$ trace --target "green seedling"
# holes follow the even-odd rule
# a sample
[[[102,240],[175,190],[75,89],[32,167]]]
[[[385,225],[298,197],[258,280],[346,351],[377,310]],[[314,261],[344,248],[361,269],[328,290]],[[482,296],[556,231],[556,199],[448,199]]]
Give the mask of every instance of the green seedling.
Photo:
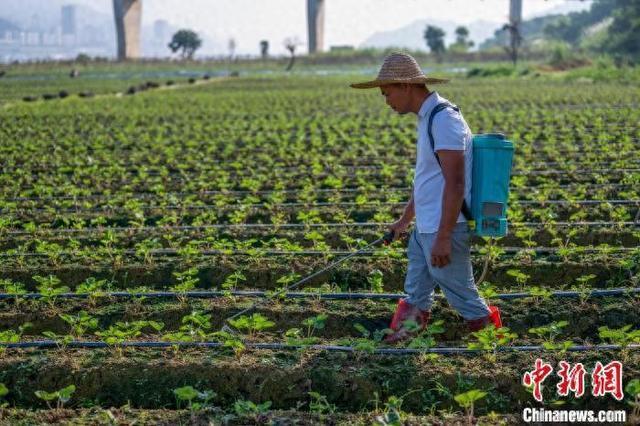
[[[92,330],[98,328],[98,322],[97,318],[92,317],[85,311],[80,311],[77,315],[63,314],[59,314],[59,317],[71,327],[69,334],[63,335],[59,335],[50,331],[45,331],[41,334],[55,341],[59,347],[64,348],[71,342],[83,336],[87,330]]]
[[[56,346],[61,349],[64,349],[70,342],[74,341],[74,336],[70,334],[62,335],[57,334],[51,331],[43,331],[42,334],[43,336],[47,337],[56,343]]]
[[[198,272],[198,268],[189,268],[188,270],[180,272],[173,272],[173,275],[176,279],[178,283],[170,288],[172,291],[183,294],[190,291],[193,291],[199,280],[197,276]]]
[[[367,242],[364,240],[360,238],[354,238],[345,233],[341,233],[340,235],[340,239],[346,244],[347,244],[348,249],[351,250],[355,248],[357,249],[366,246]],[[357,199],[356,202],[357,204]]]
[[[408,346],[409,348],[422,349],[428,349],[433,347],[436,343],[435,337],[436,335],[444,333],[445,329],[443,325],[445,321],[441,320],[438,320],[430,324],[415,337],[411,341]],[[419,326],[416,322],[415,327],[419,329]]]
[[[310,391],[308,394],[312,400],[309,403],[310,412],[317,414],[321,416],[328,414],[330,415],[335,413],[337,409],[335,405],[329,403],[327,397],[317,392]]]
[[[176,254],[180,257],[185,264],[190,265],[192,264],[202,255],[200,247],[200,242],[196,240],[193,240],[188,242],[184,247],[180,247],[176,250]]]
[[[49,409],[52,409],[51,401],[56,401],[56,409],[60,410],[65,406],[63,405],[70,400],[72,395],[76,390],[76,386],[73,384],[54,392],[48,392],[40,390],[34,392],[37,397],[45,401]]]
[[[162,248],[162,244],[159,242],[158,238],[152,238],[150,239],[145,239],[138,243],[136,243],[134,247],[136,256],[142,259],[145,264],[153,264],[153,250],[160,249]]]
[[[384,293],[383,276],[383,272],[378,269],[374,269],[368,274],[367,281],[369,282],[370,288],[373,293]]]
[[[402,410],[402,405],[406,396],[419,391],[422,389],[413,389],[401,396],[389,396],[387,400],[384,404],[385,407],[382,415],[376,417],[376,424],[384,426],[403,426],[407,415]],[[377,403],[378,395],[376,391],[374,394],[376,398],[376,405]]]
[[[628,403],[632,408],[633,410],[629,419],[630,424],[637,424],[640,420],[640,379],[633,379],[626,384],[625,391],[628,399]]]
[[[377,348],[378,344],[381,342],[385,335],[390,329],[376,330],[373,334],[373,338],[371,338],[371,333],[362,325],[358,323],[354,323],[354,328],[361,334],[360,338],[353,339],[349,339],[343,342],[347,345],[353,346],[355,350],[369,353],[373,353]]]
[[[279,277],[276,282],[281,285],[274,288],[274,289],[266,292],[267,297],[277,302],[280,301],[286,300],[287,297],[286,292],[287,287],[294,283],[300,279],[300,275],[296,273],[289,273],[289,274]]]
[[[631,344],[636,343],[640,343],[640,330],[631,330],[632,325],[629,324],[617,329],[611,329],[607,326],[602,326],[598,328],[600,339],[607,341],[612,344],[619,345],[623,348],[627,348]]]
[[[237,359],[239,358],[246,349],[246,347],[240,338],[233,334],[229,333],[225,331],[217,331],[211,334],[212,339],[217,342],[223,343],[223,348],[226,350],[232,350]]]
[[[311,338],[314,331],[324,329],[328,316],[325,314],[321,314],[314,317],[307,318],[301,323],[307,328],[307,332],[306,337]]]
[[[556,338],[561,334],[563,329],[568,325],[568,321],[557,321],[544,326],[529,329],[529,333],[534,334],[544,339],[543,347],[548,350],[558,350],[562,355],[573,345],[573,341],[556,342]]]
[[[255,334],[262,331],[275,326],[275,323],[269,320],[260,313],[255,313],[250,316],[241,316],[234,320],[230,320],[229,323],[235,328],[239,330],[246,330],[248,333],[248,337],[251,338],[255,337]]]
[[[488,303],[493,299],[497,297],[499,293],[497,291],[496,287],[492,283],[485,281],[483,281],[480,285],[478,289],[480,294],[486,301]]]
[[[471,426],[475,424],[474,413],[474,408],[475,402],[487,396],[487,392],[476,389],[471,390],[454,396],[455,401],[465,410],[465,414],[467,419],[467,424]]]
[[[190,411],[197,411],[208,407],[210,402],[217,394],[211,390],[199,391],[190,386],[185,386],[183,387],[174,389],[173,392],[176,398],[176,404],[178,409],[180,409],[180,403],[186,401],[188,405],[187,406]],[[194,402],[194,400],[199,400],[199,402]]]
[[[22,336],[27,328],[31,327],[32,325],[29,321],[19,326],[17,331],[9,329],[9,330],[0,331],[0,343],[16,343],[20,342]],[[3,347],[0,347],[0,356],[7,350]]]
[[[507,271],[507,275],[508,275],[514,278],[517,284],[522,287],[526,284],[530,277],[529,275],[515,269],[511,269]]]
[[[320,216],[320,212],[316,209],[312,209],[307,211],[301,211],[297,214],[297,218],[301,223],[306,224],[321,223],[322,221]]]
[[[553,295],[553,291],[537,286],[533,286],[529,288],[529,292],[530,296],[532,296],[535,302],[539,302],[542,300],[546,300],[550,299]]]
[[[304,236],[305,239],[310,241],[314,244],[312,246],[314,250],[322,251],[326,251],[332,248],[324,241],[324,237],[319,231],[313,230],[308,232]]]
[[[69,288],[66,286],[62,286],[60,279],[52,275],[45,277],[37,275],[32,277],[39,284],[37,287],[38,292],[42,295],[41,299],[49,304],[50,308],[54,309],[56,298],[60,295],[69,292]]]
[[[497,356],[497,352],[500,347],[508,346],[510,344],[517,338],[517,334],[510,332],[509,327],[503,327],[496,329],[492,323],[480,330],[470,334],[477,341],[468,343],[467,346],[470,349],[487,351],[487,358],[493,362],[495,362]]]
[[[5,401],[4,400],[5,396],[10,392],[4,383],[0,383],[0,409],[3,409],[8,407],[9,403]]]
[[[18,283],[13,281],[9,279],[0,279],[0,289],[6,294],[15,296],[14,300],[15,302],[15,307],[18,308],[20,307],[20,303],[23,298],[19,296],[22,296],[28,292],[25,287],[22,283]]]
[[[194,311],[188,315],[187,315],[182,318],[182,325],[177,332],[166,333],[161,338],[166,341],[177,342],[183,341],[184,342],[205,341],[209,336],[209,331],[211,328],[211,316],[198,311]]]
[[[90,277],[76,287],[75,294],[87,294],[90,305],[94,306],[99,298],[106,297],[107,293],[109,290],[108,285],[106,280],[98,280],[94,277]]]
[[[225,280],[222,285],[223,293],[225,297],[231,297],[232,295],[231,291],[235,291],[239,283],[246,281],[245,275],[240,271],[236,271],[231,274],[225,278]]]
[[[479,252],[484,258],[484,262],[482,272],[480,276],[476,281],[478,285],[483,283],[491,267],[496,264],[499,259],[505,252],[504,248],[500,247],[498,244],[499,238],[483,237],[485,244],[479,248]]]
[[[377,424],[384,426],[400,426],[404,425],[403,420],[406,416],[401,410],[402,403],[402,399],[391,395],[385,403],[385,408],[383,413],[381,416],[377,416],[376,419]]]
[[[142,321],[128,322],[118,322],[114,325],[111,325],[106,331],[98,331],[95,334],[103,339],[107,344],[116,348],[118,354],[122,356],[122,349],[121,344],[126,341],[131,340],[141,335],[143,329],[150,328],[156,331],[160,331],[164,326],[164,324],[154,321]]]
[[[261,404],[256,404],[251,401],[247,401],[242,399],[238,400],[234,403],[234,409],[236,413],[239,417],[253,417],[253,420],[257,423],[267,415],[272,404],[272,401],[267,401]]]
[[[62,255],[64,251],[63,247],[59,244],[46,241],[36,240],[35,243],[35,252],[37,253],[46,255],[51,262],[56,266],[59,266]]]
[[[593,289],[588,283],[597,277],[593,274],[587,274],[589,275],[584,275],[576,279],[576,283],[571,288],[579,294],[579,302],[581,306],[584,306],[590,297]]]
[[[533,228],[520,227],[515,232],[515,236],[522,240],[522,241],[526,247],[535,247],[536,243],[533,239],[537,231]]]
[[[98,319],[89,315],[86,311],[81,311],[76,315],[64,314],[60,314],[59,317],[68,324],[71,328],[70,334],[77,338],[83,336],[87,330],[92,330],[98,328]]]
[[[297,346],[306,346],[316,344],[320,339],[316,337],[305,337],[302,332],[301,328],[289,328],[285,333],[286,341],[288,345]]]

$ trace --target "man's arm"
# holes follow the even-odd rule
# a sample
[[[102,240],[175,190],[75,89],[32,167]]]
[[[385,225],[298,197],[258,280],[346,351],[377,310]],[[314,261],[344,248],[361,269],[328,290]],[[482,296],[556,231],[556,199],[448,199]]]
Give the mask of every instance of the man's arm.
[[[394,236],[393,241],[399,239],[409,226],[415,216],[415,206],[413,194],[413,187],[412,189],[410,198],[408,202],[400,219],[391,225],[389,229],[394,231]]]
[[[464,152],[456,150],[439,150],[438,153],[445,183],[444,187],[441,218],[438,231],[431,252],[431,262],[433,266],[439,267],[443,267],[450,263],[451,249],[451,235],[460,213],[464,198],[465,184],[465,169]]]

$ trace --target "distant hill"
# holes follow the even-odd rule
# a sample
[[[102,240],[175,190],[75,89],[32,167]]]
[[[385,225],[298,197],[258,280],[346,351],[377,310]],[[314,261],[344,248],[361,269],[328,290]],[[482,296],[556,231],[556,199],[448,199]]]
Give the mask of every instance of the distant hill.
[[[572,44],[578,44],[585,35],[593,28],[597,28],[609,20],[617,7],[616,0],[596,0],[589,9],[565,14],[551,14],[522,21],[521,34],[527,44],[543,39],[553,39],[565,41]],[[507,44],[509,35],[507,31],[498,30],[491,38],[482,43],[480,50],[498,46],[503,46]],[[562,12],[566,9],[559,7],[557,11]]]
[[[543,37],[543,30],[545,26],[556,21],[564,15],[547,15],[545,16],[539,17],[523,21],[520,28],[521,36],[528,42],[532,42]],[[509,31],[502,31],[502,25],[497,30],[478,47],[482,50],[492,48],[498,46],[506,46],[509,41]]]
[[[360,46],[363,48],[369,47],[384,48],[392,46],[397,47],[402,47],[414,50],[428,50],[423,34],[427,25],[432,25],[440,27],[446,32],[445,43],[450,46],[455,40],[455,29],[461,25],[450,21],[444,21],[423,19],[415,21],[409,25],[391,31],[379,32],[375,33],[364,41]],[[496,29],[500,28],[503,24],[497,22],[481,21],[477,21],[464,26],[466,26],[470,34],[469,39],[473,41],[477,45],[484,40],[493,36]]]

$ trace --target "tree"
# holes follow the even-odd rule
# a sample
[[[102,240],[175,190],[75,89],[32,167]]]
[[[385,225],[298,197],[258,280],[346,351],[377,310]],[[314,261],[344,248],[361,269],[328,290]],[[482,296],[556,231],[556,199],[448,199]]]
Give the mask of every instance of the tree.
[[[261,40],[260,43],[260,50],[262,59],[266,59],[268,57],[269,43],[267,40]]]
[[[235,55],[235,51],[237,46],[236,40],[234,38],[230,38],[228,42],[228,46],[230,57],[230,59],[233,59]]]
[[[467,28],[463,26],[458,26],[455,31],[456,37],[456,42],[452,45],[451,45],[449,49],[458,52],[466,52],[470,48],[474,46],[474,42],[469,40],[468,41],[469,32]]]
[[[510,35],[510,45],[505,47],[506,52],[508,53],[512,60],[514,67],[517,65],[518,56],[519,48],[522,43],[523,39],[521,35],[519,30],[518,25],[510,24],[505,24],[502,29],[504,31],[509,31]]]
[[[583,28],[576,26],[568,16],[561,16],[545,25],[543,29],[543,33],[547,38],[565,41],[575,46],[583,34]]]
[[[174,54],[181,49],[181,57],[184,59],[192,59],[195,51],[202,46],[202,41],[196,32],[191,30],[183,29],[174,34],[171,41],[168,46]]]
[[[286,69],[286,71],[290,71],[292,68],[294,64],[295,60],[295,51],[297,47],[297,46],[301,44],[297,38],[286,38],[284,41],[285,48],[290,52],[291,56],[289,63]]]
[[[435,26],[428,25],[424,33],[424,37],[429,48],[438,58],[446,50],[444,42],[445,31],[440,28]]]
[[[610,51],[625,56],[640,58],[640,2],[628,0],[616,0],[616,8],[613,12],[613,20],[608,30],[608,38],[604,45]]]

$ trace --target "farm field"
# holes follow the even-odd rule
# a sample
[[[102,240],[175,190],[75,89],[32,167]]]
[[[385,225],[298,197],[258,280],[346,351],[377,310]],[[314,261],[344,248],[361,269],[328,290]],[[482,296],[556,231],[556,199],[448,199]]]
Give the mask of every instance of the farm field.
[[[399,116],[388,111],[378,91],[354,91],[347,86],[362,75],[252,75],[236,77],[195,74],[165,91],[167,78],[91,79],[74,82],[58,71],[40,87],[25,81],[0,95],[0,379],[0,424],[210,424],[423,424],[437,422],[466,424],[472,416],[482,424],[520,424],[524,407],[541,407],[521,381],[539,357],[556,366],[563,360],[593,369],[597,362],[622,361],[625,385],[640,377],[640,126],[640,88],[612,82],[568,81],[549,78],[457,78],[436,90],[459,106],[474,133],[503,132],[516,146],[509,209],[509,236],[494,240],[473,238],[472,252],[475,275],[487,274],[479,287],[484,298],[501,308],[505,327],[501,339],[493,329],[470,335],[456,312],[439,297],[430,328],[406,344],[390,346],[380,342],[402,292],[406,266],[406,241],[370,248],[286,295],[285,287],[381,237],[387,225],[397,219],[410,195],[415,159],[415,116]],[[622,401],[608,396],[559,397],[554,390],[559,378],[550,376],[543,389],[545,406],[624,410],[632,417],[633,388]],[[226,318],[258,301],[260,306],[234,323],[241,335],[220,331]],[[71,90],[64,99],[22,101],[22,97]],[[112,95],[132,85],[148,86],[127,96]],[[468,405],[459,396],[475,393],[485,395]],[[79,97],[81,89],[104,96]]]

